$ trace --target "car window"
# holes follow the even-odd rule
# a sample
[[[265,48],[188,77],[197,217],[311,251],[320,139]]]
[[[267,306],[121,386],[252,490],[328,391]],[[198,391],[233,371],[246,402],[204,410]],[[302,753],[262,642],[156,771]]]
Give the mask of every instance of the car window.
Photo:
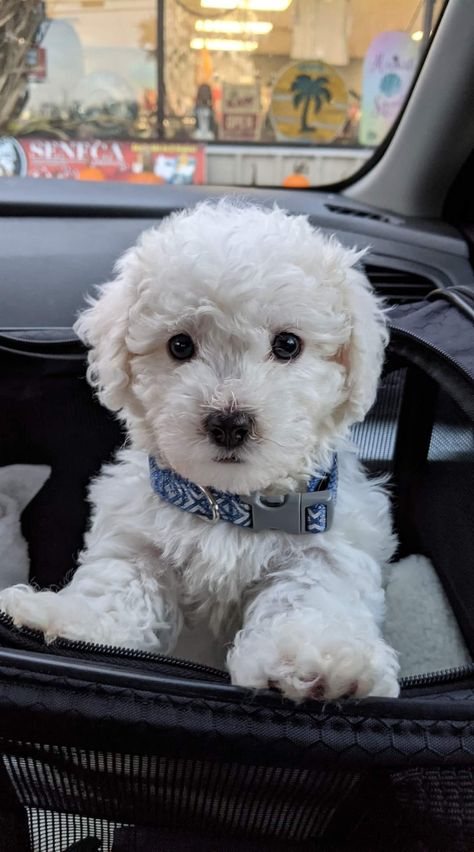
[[[278,0],[8,0],[3,0],[0,21],[0,176],[22,175],[43,178],[130,182],[140,184],[204,184],[303,187],[334,184],[355,174],[383,143],[404,104],[432,32],[445,3],[441,0]]]

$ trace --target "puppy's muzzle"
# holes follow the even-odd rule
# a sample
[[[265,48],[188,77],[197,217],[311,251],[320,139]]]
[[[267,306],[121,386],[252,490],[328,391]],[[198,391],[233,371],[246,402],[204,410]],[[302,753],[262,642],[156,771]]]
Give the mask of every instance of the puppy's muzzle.
[[[235,449],[240,447],[249,439],[254,422],[250,414],[243,411],[235,411],[231,413],[227,412],[216,412],[208,416],[204,422],[204,426],[212,442],[219,447],[229,450]]]

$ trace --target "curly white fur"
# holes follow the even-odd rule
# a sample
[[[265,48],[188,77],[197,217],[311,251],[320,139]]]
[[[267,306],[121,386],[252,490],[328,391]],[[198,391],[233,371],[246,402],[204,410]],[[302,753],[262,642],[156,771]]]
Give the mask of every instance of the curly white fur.
[[[89,378],[103,403],[125,420],[131,443],[90,487],[94,518],[72,583],[57,593],[16,586],[0,594],[0,604],[17,622],[41,629],[48,635],[171,652],[184,622],[205,620],[220,641],[232,643],[226,660],[234,683],[256,688],[275,686],[291,698],[398,694],[398,660],[379,632],[385,609],[380,567],[394,552],[388,499],[380,483],[367,481],[348,442],[349,426],[364,417],[375,397],[386,337],[383,313],[364,276],[353,267],[360,256],[314,230],[305,216],[289,217],[283,212],[221,202],[171,216],[155,229],[146,232],[117,264],[117,276],[76,322],[77,333],[90,345]],[[268,531],[256,533],[221,522],[214,526],[161,501],[150,489],[147,460],[148,453],[198,484],[234,492],[302,490],[315,469],[326,469],[334,450],[339,452],[339,490],[333,526],[328,533],[295,535]],[[202,426],[206,414],[238,406],[253,413],[255,433],[239,451],[239,464],[224,462]],[[288,364],[271,356],[271,340],[280,331],[292,331],[304,341],[301,356]],[[185,363],[172,360],[166,347],[170,336],[185,331],[196,345],[196,356]]]

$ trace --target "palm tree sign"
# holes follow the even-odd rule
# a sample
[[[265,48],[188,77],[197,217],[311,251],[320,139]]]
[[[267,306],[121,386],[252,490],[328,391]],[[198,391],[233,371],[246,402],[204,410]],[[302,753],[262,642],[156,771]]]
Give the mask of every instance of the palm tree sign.
[[[324,101],[329,102],[331,99],[331,93],[327,85],[329,81],[327,77],[321,76],[314,78],[306,74],[299,74],[292,83],[291,90],[293,93],[293,105],[296,110],[302,103],[304,104],[301,119],[299,131],[302,133],[314,131],[316,129],[308,125],[307,121],[308,117],[308,111],[312,101],[315,114],[320,112]]]

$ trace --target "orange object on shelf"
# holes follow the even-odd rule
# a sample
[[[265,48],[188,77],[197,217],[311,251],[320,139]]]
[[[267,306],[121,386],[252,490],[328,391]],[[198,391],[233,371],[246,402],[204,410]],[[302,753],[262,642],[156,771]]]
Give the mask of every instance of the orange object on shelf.
[[[210,85],[213,74],[213,64],[211,55],[209,51],[205,46],[198,53],[197,58],[195,75],[196,77],[196,83],[197,87],[204,84]]]
[[[133,174],[127,177],[127,182],[133,183],[150,184],[162,184],[166,182],[160,177],[150,172],[146,171]]]
[[[103,173],[99,168],[91,166],[85,166],[80,169],[78,176],[80,180],[95,181],[102,181],[106,180],[106,179]]]
[[[308,178],[304,175],[300,173],[296,173],[288,175],[284,179],[282,185],[286,188],[310,188],[310,182]]]

